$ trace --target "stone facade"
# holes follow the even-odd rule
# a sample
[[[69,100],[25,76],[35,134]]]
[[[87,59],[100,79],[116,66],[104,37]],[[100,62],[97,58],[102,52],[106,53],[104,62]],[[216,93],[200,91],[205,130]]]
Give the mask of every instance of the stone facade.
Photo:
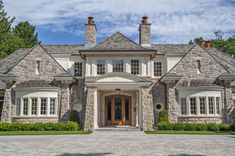
[[[85,31],[86,29],[85,34],[85,46],[88,48],[90,48],[96,45],[96,25],[94,24],[86,24],[85,27]]]
[[[151,44],[151,30],[150,28],[151,24],[140,24],[139,29],[139,44],[143,46],[150,46]]]

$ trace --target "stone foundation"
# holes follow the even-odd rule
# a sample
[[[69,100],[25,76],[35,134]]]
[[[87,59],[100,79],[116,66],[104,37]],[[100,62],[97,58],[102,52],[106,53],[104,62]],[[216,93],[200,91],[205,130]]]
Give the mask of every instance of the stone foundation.
[[[41,122],[43,123],[54,122],[58,122],[58,117],[13,117],[12,120],[12,122],[20,122],[33,123],[37,123]]]
[[[218,124],[222,123],[222,121],[221,117],[200,117],[194,116],[192,117],[178,117],[178,122],[189,123],[201,124],[214,123]]]

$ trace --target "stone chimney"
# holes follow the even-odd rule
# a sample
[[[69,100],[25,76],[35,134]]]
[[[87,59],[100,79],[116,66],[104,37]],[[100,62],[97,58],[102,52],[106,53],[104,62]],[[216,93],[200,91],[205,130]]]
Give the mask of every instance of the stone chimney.
[[[148,17],[144,16],[143,18],[142,16],[142,20],[140,25],[139,26],[139,44],[144,47],[148,47],[151,46],[151,25],[152,24],[148,23]]]
[[[89,23],[85,24],[85,47],[88,48],[94,47],[96,44],[96,24],[94,22],[94,18],[92,17],[88,17],[88,22]]]
[[[211,42],[210,41],[200,40],[196,43],[199,45],[205,48],[211,48]]]

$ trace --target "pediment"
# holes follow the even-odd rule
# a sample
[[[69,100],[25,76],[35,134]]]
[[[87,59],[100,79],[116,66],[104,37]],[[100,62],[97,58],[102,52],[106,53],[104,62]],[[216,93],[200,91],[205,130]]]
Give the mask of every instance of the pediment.
[[[96,82],[134,82],[136,81],[126,78],[120,77],[116,76],[118,77],[108,77],[97,80]]]

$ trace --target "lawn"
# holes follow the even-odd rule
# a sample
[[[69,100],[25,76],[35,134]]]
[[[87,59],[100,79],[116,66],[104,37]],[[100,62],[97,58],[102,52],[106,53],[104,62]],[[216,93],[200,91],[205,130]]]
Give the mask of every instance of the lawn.
[[[183,131],[167,130],[157,130],[153,131],[145,131],[146,134],[180,134],[185,135],[189,134],[194,135],[235,135],[235,131],[225,131],[221,132],[205,131]]]
[[[0,136],[18,135],[81,135],[90,134],[93,132],[89,131],[0,131]]]

